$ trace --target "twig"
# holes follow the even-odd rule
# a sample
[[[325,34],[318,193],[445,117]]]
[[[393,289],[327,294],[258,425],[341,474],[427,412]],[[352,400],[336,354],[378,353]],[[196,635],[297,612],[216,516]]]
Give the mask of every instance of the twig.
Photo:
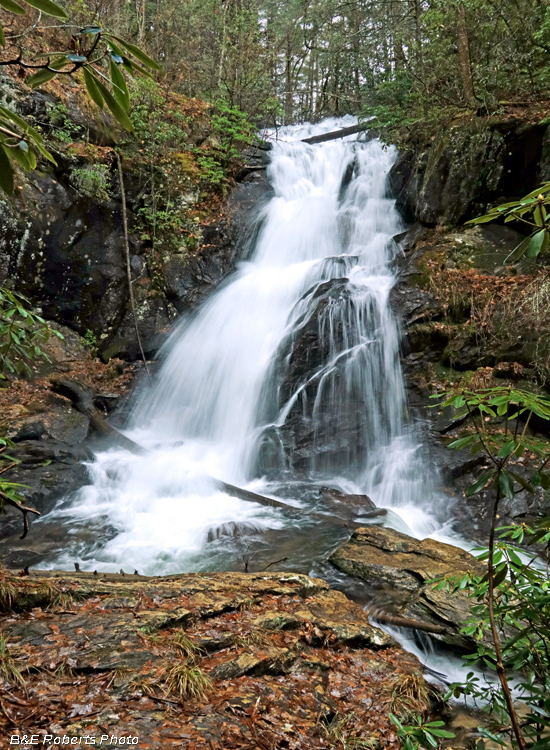
[[[24,539],[26,536],[29,530],[28,514],[31,513],[40,516],[41,514],[40,512],[33,508],[21,505],[21,504],[11,498],[6,494],[0,490],[0,497],[4,502],[20,511],[23,515],[23,532],[19,539]]]
[[[121,160],[118,151],[115,151],[117,163],[122,206],[123,230],[126,261],[127,278],[128,284],[129,296],[133,319],[137,342],[145,369],[150,381],[151,377],[147,364],[139,331],[138,321],[132,283],[130,255],[127,215],[126,200]]]
[[[288,557],[284,557],[284,558],[277,560],[274,561],[270,563],[264,568],[263,568],[262,572],[266,571],[269,568],[273,565],[283,562],[286,562],[288,559]]]
[[[17,726],[17,721],[16,721],[11,717],[6,708],[1,698],[0,701],[0,706],[2,711],[10,723],[14,725],[15,726]]]
[[[13,702],[22,706],[26,707],[30,706],[28,702],[15,696],[5,689],[1,690],[6,697],[7,695],[7,699],[12,701]]]
[[[242,558],[244,565],[244,572],[249,572],[249,564],[254,557],[258,554],[258,551],[254,552],[250,557],[246,558],[245,556],[248,551],[249,547],[248,546],[243,555]]]
[[[9,465],[1,470],[0,469],[0,474],[2,474],[15,466],[16,466],[18,462],[14,462]]]

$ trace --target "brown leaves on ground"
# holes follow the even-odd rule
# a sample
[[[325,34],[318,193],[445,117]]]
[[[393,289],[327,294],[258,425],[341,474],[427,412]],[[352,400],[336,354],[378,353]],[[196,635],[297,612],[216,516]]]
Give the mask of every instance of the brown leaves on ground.
[[[294,574],[190,574],[166,578],[60,573],[20,578],[6,573],[0,587],[8,586],[10,611],[1,617],[1,626],[11,654],[24,676],[24,687],[4,678],[0,688],[0,726],[3,734],[46,734],[138,736],[143,750],[172,747],[194,750],[284,750],[316,750],[349,747],[398,750],[399,744],[388,716],[389,710],[429,712],[429,695],[416,658],[402,651],[387,635],[371,627],[363,610],[338,592],[330,591],[325,582]]]
[[[84,383],[97,393],[121,396],[127,392],[135,375],[135,371],[140,365],[133,365],[114,359],[105,364],[98,359],[88,356],[81,359],[63,362],[62,372],[64,377]],[[9,424],[20,418],[39,413],[45,415],[54,408],[61,398],[52,394],[48,377],[38,377],[30,381],[21,379],[13,381],[8,388],[0,389],[0,405],[1,423]]]

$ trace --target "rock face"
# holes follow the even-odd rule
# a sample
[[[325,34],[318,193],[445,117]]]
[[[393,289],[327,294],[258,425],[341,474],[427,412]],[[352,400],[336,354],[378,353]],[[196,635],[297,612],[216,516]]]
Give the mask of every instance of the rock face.
[[[446,445],[459,430],[459,424],[453,431],[452,414],[438,415],[437,409],[429,408],[432,393],[462,386],[483,388],[507,384],[530,390],[535,379],[548,383],[550,363],[544,317],[535,313],[540,291],[532,264],[525,260],[512,267],[505,260],[521,239],[521,235],[507,226],[487,225],[450,230],[427,228],[417,224],[399,239],[405,251],[398,282],[392,292],[393,307],[400,313],[402,330],[402,363],[408,386],[409,406],[419,416],[428,461],[439,467],[442,485],[459,499],[450,508],[458,532],[483,544],[487,543],[490,525],[487,505],[491,499],[484,493],[468,499],[463,493],[483,469],[483,456],[470,456],[469,450],[447,450]],[[550,498],[540,490],[535,496],[523,491],[500,505],[500,526],[515,522],[533,524],[549,514]]]
[[[445,575],[458,576],[469,572],[480,573],[485,567],[468,553],[458,548],[429,539],[419,541],[394,530],[372,526],[356,530],[348,542],[336,550],[330,558],[331,563],[347,574],[366,580],[373,593],[373,612],[378,607],[383,611],[397,614],[446,628],[446,633],[433,636],[444,643],[468,649],[472,649],[473,641],[459,633],[460,628],[469,614],[470,606],[468,598],[460,592],[450,594],[445,591],[436,591],[427,581]]]
[[[39,307],[46,318],[68,326],[83,335],[91,330],[105,359],[121,355],[134,360],[138,355],[127,291],[126,264],[122,234],[121,206],[116,197],[101,204],[81,197],[70,184],[62,169],[55,172],[30,174],[22,195],[12,202],[0,201],[0,223],[3,229],[0,244],[0,284],[7,280]],[[161,270],[162,289],[155,289],[159,282],[159,269],[150,266],[145,246],[134,233],[131,237],[131,261],[141,337],[147,355],[153,355],[176,314],[193,309],[233,269],[237,256],[237,221],[233,218],[259,189],[256,181],[253,191],[248,184],[238,187],[232,199],[233,211],[218,221],[203,226],[201,246],[191,254],[173,254],[166,258]],[[130,209],[130,225],[135,225],[133,213]]]
[[[17,463],[13,470],[3,476],[22,485],[21,494],[29,504],[43,514],[52,510],[60,498],[67,496],[89,483],[89,476],[86,468],[82,462],[91,460],[93,456],[90,450],[82,445],[73,445],[61,440],[44,438],[23,440],[17,443],[14,448],[10,448],[10,454]],[[21,514],[11,507],[0,525],[0,538],[8,537],[15,533],[20,533],[22,526]],[[26,565],[34,560],[27,552],[21,562]]]
[[[427,144],[418,136],[408,144],[409,148],[401,153],[389,176],[390,187],[397,200],[397,204],[407,221],[417,220],[427,225],[446,224],[456,225],[485,210],[488,204],[502,197],[520,197],[534,188],[543,171],[541,160],[547,126],[510,121],[493,123],[483,120],[467,125],[451,126]]]
[[[373,750],[398,750],[399,744],[387,714],[414,710],[426,715],[431,707],[417,659],[399,649],[391,638],[370,625],[362,609],[322,581],[295,574],[193,574],[147,579],[137,575],[32,573],[28,578],[4,575],[1,591],[11,591],[11,599],[3,599],[2,629],[14,658],[26,666],[24,691],[18,684],[11,685],[7,711],[0,715],[1,730],[26,734],[139,736],[139,746],[153,750],[169,747],[228,750],[260,746],[315,750],[331,746],[330,726],[335,717],[346,721],[343,737],[351,742],[355,738]],[[28,704],[39,695],[40,713],[29,713]],[[394,697],[399,688],[407,695],[407,707]]]
[[[337,470],[340,464],[364,466],[367,449],[375,444],[376,438],[366,429],[373,410],[378,410],[380,423],[384,421],[384,409],[378,409],[379,389],[376,381],[367,389],[363,381],[364,372],[370,372],[361,355],[353,355],[363,333],[358,323],[366,317],[375,328],[380,313],[374,302],[366,312],[361,306],[367,304],[363,299],[359,300],[346,277],[320,283],[309,290],[296,305],[296,316],[291,332],[282,342],[272,365],[272,374],[266,381],[259,423],[279,424],[265,431],[260,445],[258,459],[258,474],[275,474],[283,470],[298,472]],[[350,259],[339,259],[343,271]],[[270,392],[276,394],[275,399],[269,397]]]
[[[45,317],[85,335],[89,331],[105,361],[117,355],[134,361],[139,355],[129,301],[125,250],[122,225],[122,206],[116,162],[111,147],[116,145],[101,112],[95,120],[79,109],[75,91],[70,87],[64,94],[68,107],[43,92],[29,92],[5,75],[6,103],[48,132],[56,132],[55,108],[61,106],[72,143],[47,142],[54,151],[58,166],[40,165],[40,169],[18,177],[18,186],[12,199],[0,199],[0,284],[9,285],[26,295]],[[122,160],[128,210],[130,262],[140,332],[146,355],[155,354],[177,314],[193,309],[232,270],[242,249],[238,236],[239,218],[268,187],[261,170],[245,173],[223,208],[201,209],[201,219],[186,214],[189,224],[168,247],[155,248],[139,220],[149,178],[134,165],[132,156]],[[186,167],[185,154],[180,154],[178,192],[174,200],[198,214],[199,176]],[[194,144],[202,140],[196,124],[205,140],[210,124],[203,111],[189,117],[188,136]],[[101,181],[101,191],[94,182],[80,184],[78,174]],[[263,151],[263,164],[268,159]]]

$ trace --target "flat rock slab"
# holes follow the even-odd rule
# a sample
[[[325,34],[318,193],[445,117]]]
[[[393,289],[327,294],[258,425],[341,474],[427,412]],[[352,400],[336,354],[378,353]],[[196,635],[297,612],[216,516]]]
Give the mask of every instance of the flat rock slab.
[[[444,633],[433,636],[450,645],[471,650],[474,645],[472,640],[462,635],[459,631],[470,612],[470,602],[467,596],[460,592],[452,593],[442,590],[435,590],[429,581],[440,576],[463,576],[466,572],[483,573],[484,565],[467,552],[459,548],[430,539],[420,541],[392,529],[372,526],[356,529],[349,541],[336,550],[330,558],[330,562],[347,574],[365,580],[372,588],[374,607],[378,601],[384,611],[446,628]]]
[[[297,574],[245,574],[229,573],[191,574],[154,578],[132,576],[32,571],[28,577],[7,573],[0,575],[0,627],[25,685],[4,676],[0,685],[0,726],[4,736],[45,735],[80,737],[137,737],[143,750],[175,747],[190,750],[232,750],[236,748],[282,748],[312,750],[334,747],[330,723],[347,717],[344,739],[366,748],[398,750],[399,743],[387,714],[395,712],[395,686],[407,681],[423,686],[419,661],[399,648],[389,636],[371,625],[365,612],[342,593],[330,590],[324,581]],[[179,693],[170,678],[175,672],[204,680],[206,688],[200,697]],[[430,711],[425,698],[419,695],[419,711]]]

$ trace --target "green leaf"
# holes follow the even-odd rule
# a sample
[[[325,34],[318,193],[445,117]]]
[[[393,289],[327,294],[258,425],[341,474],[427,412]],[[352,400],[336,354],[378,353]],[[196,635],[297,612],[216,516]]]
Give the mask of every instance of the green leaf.
[[[133,126],[126,112],[123,108],[107,88],[100,81],[96,79],[96,84],[107,106],[120,125],[130,132],[133,132]]]
[[[514,452],[516,445],[515,440],[510,440],[501,447],[497,454],[497,457],[502,458],[506,458]]]
[[[67,20],[69,17],[68,13],[59,5],[51,0],[25,0],[26,3],[46,14],[60,19]]]
[[[43,143],[43,138],[38,131],[33,128],[22,118],[10,110],[0,106],[0,114],[14,123],[33,138],[33,141]]]
[[[458,450],[469,445],[477,439],[477,435],[473,434],[466,437],[460,438],[451,442],[447,447],[450,449]]]
[[[110,64],[111,81],[113,86],[113,92],[116,99],[123,109],[128,113],[130,106],[130,97],[124,77],[120,71],[117,64],[116,64],[111,57]]]
[[[0,23],[0,46],[5,46],[5,36],[3,27]]]
[[[14,0],[0,0],[0,6],[6,10],[12,13],[19,15],[25,15],[26,12],[25,9]]]
[[[66,56],[68,60],[75,63],[87,62],[88,57],[81,55],[70,54]]]
[[[430,729],[429,732],[437,737],[446,738],[453,738],[456,736],[455,733],[440,729]]]
[[[466,225],[474,225],[486,223],[493,221],[498,218],[496,215],[492,215],[488,214],[465,222]]]
[[[142,75],[150,79],[154,79],[153,78],[152,74],[147,70],[135,62],[124,56],[122,58],[123,60],[122,65],[127,72],[134,75],[136,71]]]
[[[53,71],[43,69],[30,76],[26,81],[27,84],[33,88],[36,88],[51,80],[56,77],[57,73]]]
[[[466,496],[470,497],[476,494],[482,490],[486,485],[491,478],[495,476],[496,469],[491,469],[491,470],[484,472],[473,484],[469,486],[466,492]]]
[[[86,27],[81,29],[78,33],[84,35],[96,35],[102,32],[102,28],[101,27],[93,26],[89,26],[91,27]]]
[[[532,258],[536,258],[543,249],[544,245],[548,243],[548,233],[546,229],[542,229],[531,237],[526,253],[526,257]]]
[[[508,263],[516,262],[518,260],[524,255],[529,245],[531,240],[531,235],[522,240],[510,254],[506,257],[505,262]]]
[[[30,158],[32,151],[24,151],[19,148],[10,148],[9,153],[11,158],[15,159],[20,166],[25,170],[29,170],[33,169],[32,162]],[[34,160],[34,164],[36,165],[36,160]],[[3,317],[7,317],[7,313],[6,315]]]
[[[86,88],[90,97],[99,108],[102,109],[104,105],[104,100],[100,90],[97,84],[97,80],[87,67],[83,67],[83,72]]]
[[[508,565],[503,563],[499,568],[494,577],[494,586],[497,587],[505,580],[508,573]]]
[[[161,71],[161,65],[151,58],[138,47],[128,42],[119,36],[112,34],[111,36],[123,47],[141,62],[151,69]]]
[[[14,187],[13,172],[11,162],[5,149],[0,143],[0,187],[5,193],[9,195],[13,194]]]
[[[509,472],[502,470],[499,475],[499,486],[503,496],[513,500],[514,496],[514,485],[513,480]]]
[[[391,713],[389,713],[389,717],[392,722],[398,729],[403,730],[403,726],[397,717]]]
[[[509,471],[510,475],[526,490],[532,494],[534,491],[534,487],[520,475],[514,472]]]

